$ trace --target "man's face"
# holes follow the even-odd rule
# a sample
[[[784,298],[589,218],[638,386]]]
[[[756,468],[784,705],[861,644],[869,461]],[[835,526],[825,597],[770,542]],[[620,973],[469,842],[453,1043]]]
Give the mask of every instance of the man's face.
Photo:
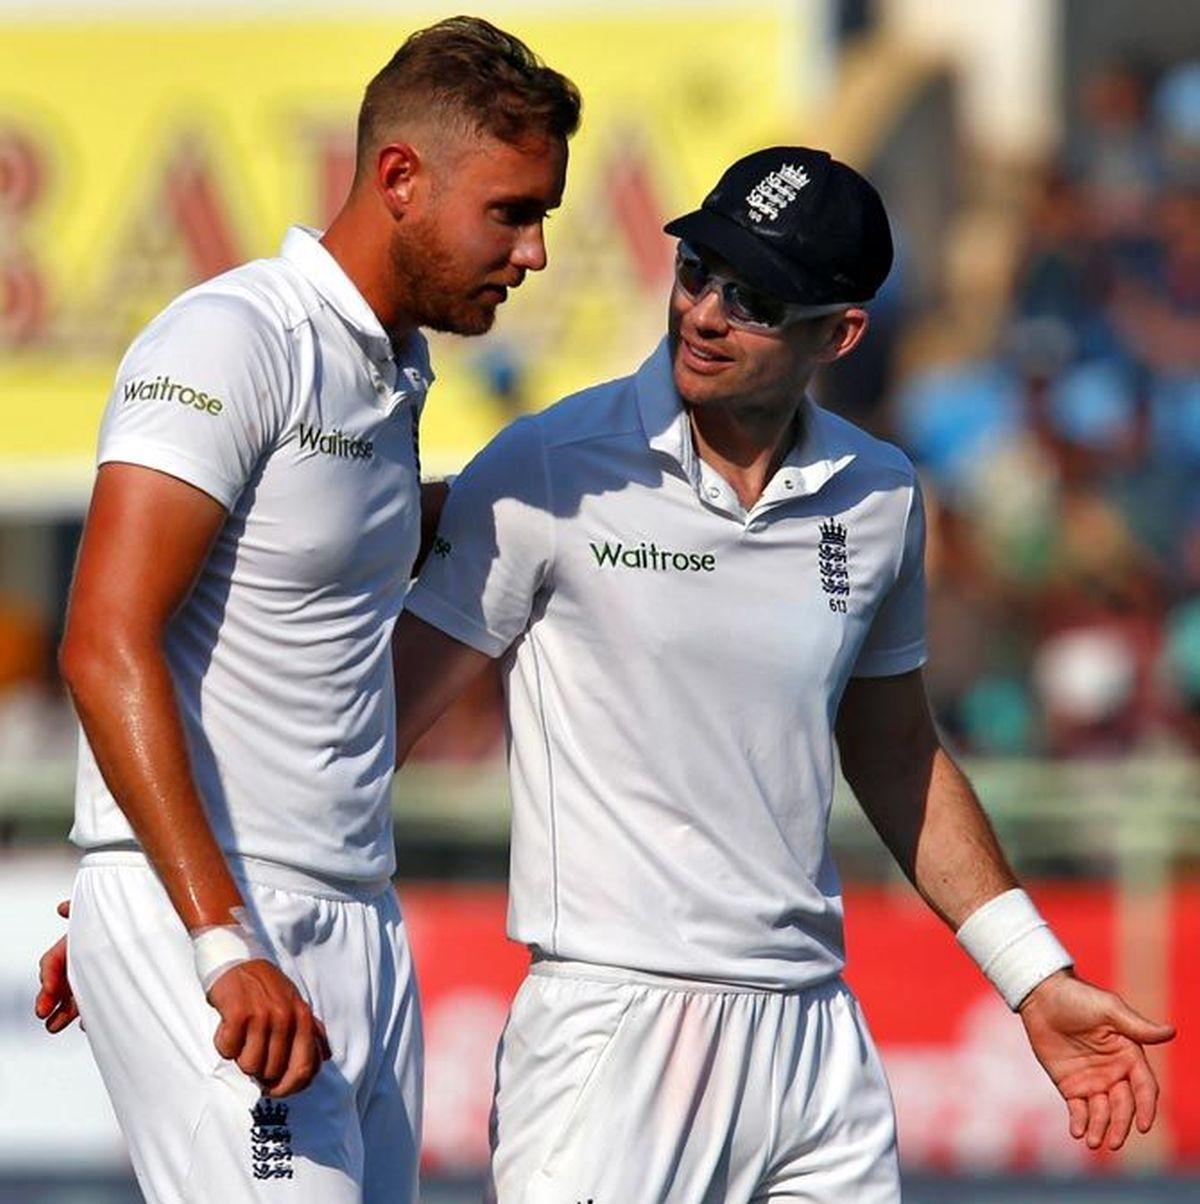
[[[711,288],[693,302],[676,284],[669,301],[668,332],[674,382],[682,401],[693,407],[718,406],[733,409],[772,408],[795,401],[797,390],[804,387],[815,368],[829,359],[841,314],[794,322],[777,332],[759,333],[733,327],[727,322],[718,289]],[[702,256],[714,272],[737,278],[736,270],[719,258],[706,252]]]
[[[505,300],[508,290],[520,285],[527,271],[541,271],[548,262],[542,228],[547,212],[561,204],[567,163],[566,142],[539,136],[514,145],[486,136],[472,136],[443,149],[426,164],[429,175],[419,203],[395,229],[391,246],[393,276],[403,310],[419,326],[466,335],[482,334],[492,327],[497,306]]]

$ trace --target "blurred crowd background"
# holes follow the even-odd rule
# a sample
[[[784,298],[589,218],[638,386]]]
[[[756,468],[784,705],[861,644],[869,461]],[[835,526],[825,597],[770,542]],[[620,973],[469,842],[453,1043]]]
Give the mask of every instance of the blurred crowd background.
[[[876,395],[857,402],[838,390],[841,404],[910,451],[928,484],[933,526],[930,566],[933,581],[931,683],[940,719],[962,749],[981,754],[1112,756],[1150,749],[1200,750],[1200,61],[1153,60],[1115,51],[1083,77],[1077,111],[1060,144],[1032,174],[1003,309],[990,343],[965,356],[933,356],[886,374]]]
[[[550,272],[521,289],[484,341],[433,340],[439,379],[423,426],[423,459],[432,472],[454,470],[506,420],[591,381],[631,371],[659,337],[671,268],[662,221],[695,204],[732,158],[773,141],[824,145],[875,179],[891,210],[899,255],[862,350],[818,381],[819,401],[907,450],[919,467],[927,502],[931,700],[950,744],[966,758],[1010,851],[1090,970],[1185,1031],[1159,1065],[1171,1104],[1160,1132],[1120,1159],[1084,1160],[1061,1139],[1062,1120],[996,1012],[928,918],[917,913],[862,819],[840,799],[832,826],[847,887],[851,964],[894,1080],[915,1199],[1193,1199],[1200,1160],[1200,1043],[1185,1026],[1200,1020],[1193,962],[1200,934],[1200,13],[1172,0],[1010,0],[984,8],[943,0],[803,0],[544,6],[508,1],[474,10],[515,31],[582,86],[586,104],[563,213],[550,225]],[[0,1072],[0,1200],[40,1201],[58,1149],[52,1100],[41,1129],[14,1084],[21,1076],[83,1084],[86,1051],[48,1050],[27,1015],[28,959],[57,929],[47,905],[71,874],[64,858],[41,870],[69,826],[76,729],[54,663],[90,479],[96,425],[122,346],[171,295],[247,256],[271,253],[289,221],[323,222],[348,178],[353,111],[363,82],[410,30],[455,10],[447,6],[373,5],[359,17],[314,2],[286,15],[274,4],[174,6],[0,0],[0,902],[27,917],[0,949],[0,1055],[19,1051]],[[486,677],[424,740],[397,787],[401,880],[416,938],[431,1042],[430,1168],[472,1177],[482,1156],[489,1049],[520,968],[520,951],[501,950],[506,811],[500,678]],[[68,1198],[125,1201],[119,1150],[93,1083],[97,1119],[66,1162],[117,1172],[118,1186]],[[980,1076],[1006,1103],[1008,1124],[985,1132],[971,1119]],[[934,952],[919,984],[900,956],[923,942]],[[1135,1185],[1103,1194],[1113,1170],[1137,1175]],[[1004,1174],[1051,1173],[1005,1189]]]

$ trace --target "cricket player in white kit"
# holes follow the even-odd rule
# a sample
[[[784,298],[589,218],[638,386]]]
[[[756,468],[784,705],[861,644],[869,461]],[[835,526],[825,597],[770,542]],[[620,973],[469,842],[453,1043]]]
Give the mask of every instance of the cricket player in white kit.
[[[590,389],[509,428],[475,459],[453,486],[431,558],[406,603],[396,637],[400,754],[490,657],[504,658],[513,815],[509,933],[533,949],[532,970],[516,996],[497,1060],[492,1173],[498,1204],[736,1204],[772,1200],[880,1204],[900,1198],[893,1114],[884,1074],[856,1002],[843,982],[842,900],[826,837],[838,739],[844,774],[899,863],[1024,1020],[1035,1051],[1068,1101],[1072,1133],[1114,1147],[1153,1118],[1157,1088],[1140,1045],[1172,1035],[1070,973],[1071,961],[1014,880],[970,787],[939,744],[924,697],[923,509],[916,477],[904,454],[816,407],[804,394],[813,369],[851,352],[868,325],[863,306],[886,277],[893,251],[883,203],[865,180],[821,151],[786,146],[757,152],[732,166],[699,210],[667,226],[680,241],[667,337],[635,375]]]
[[[72,898],[69,955],[74,1002],[53,974],[37,1007],[59,1028],[79,1009],[148,1201],[408,1204],[415,1200],[421,1123],[421,1026],[404,925],[394,893],[390,787],[395,760],[395,714],[390,639],[422,538],[417,430],[431,376],[421,325],[468,335],[487,331],[508,291],[547,263],[541,223],[562,198],[569,138],[580,116],[577,90],[511,36],[475,18],[455,18],[413,35],[368,87],[360,115],[358,169],[348,201],[325,234],[293,228],[278,258],[251,263],[180,296],[138,337],[121,363],[100,433],[99,472],[82,544],[60,663],[83,724],[73,840],[85,851]]]

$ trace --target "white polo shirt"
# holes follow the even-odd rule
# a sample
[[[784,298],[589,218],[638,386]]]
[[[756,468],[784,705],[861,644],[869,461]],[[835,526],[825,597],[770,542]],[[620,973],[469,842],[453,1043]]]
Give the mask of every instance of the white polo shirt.
[[[292,228],[277,259],[255,261],[193,289],[173,302],[136,339],[121,364],[100,432],[98,463],[122,461],[160,470],[206,491],[230,512],[192,593],[168,627],[166,648],[198,787],[218,840],[225,851],[341,878],[374,879],[394,871],[390,805],[395,733],[390,638],[420,541],[417,423],[432,376],[424,337],[414,333],[398,354],[367,303],[311,231]],[[81,741],[73,841],[88,849],[130,842],[133,834],[101,778],[85,739]]]
[[[831,728],[849,677],[901,674],[924,662],[923,510],[912,466],[900,451],[805,401],[805,433],[748,514],[724,479],[698,458],[675,390],[665,342],[634,376],[598,386],[507,428],[458,477],[442,519],[439,542],[405,606],[461,642],[505,659],[513,813],[509,935],[553,956],[611,966],[781,989],[805,986],[837,974],[843,965],[842,904],[825,834],[836,772]]]

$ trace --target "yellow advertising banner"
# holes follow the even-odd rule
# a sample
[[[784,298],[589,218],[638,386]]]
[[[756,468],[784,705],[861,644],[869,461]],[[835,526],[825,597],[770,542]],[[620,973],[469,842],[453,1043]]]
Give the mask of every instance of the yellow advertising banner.
[[[0,508],[75,507],[86,497],[98,419],[122,351],[139,328],[176,293],[245,259],[274,253],[289,223],[323,226],[343,196],[352,166],[354,118],[363,86],[409,32],[445,14],[430,9],[381,19],[251,17],[201,21],[152,18],[0,23]],[[565,204],[548,225],[550,269],[527,282],[502,309],[493,334],[473,340],[434,336],[437,382],[423,424],[424,459],[433,469],[455,467],[516,412],[540,407],[581,386],[633,370],[662,330],[672,250],[661,223],[699,201],[726,163],[755,146],[795,138],[820,37],[804,24],[815,5],[752,3],[743,5],[626,9],[604,16],[588,8],[506,8],[499,20],[577,82],[585,96],[584,125],[573,144]]]

